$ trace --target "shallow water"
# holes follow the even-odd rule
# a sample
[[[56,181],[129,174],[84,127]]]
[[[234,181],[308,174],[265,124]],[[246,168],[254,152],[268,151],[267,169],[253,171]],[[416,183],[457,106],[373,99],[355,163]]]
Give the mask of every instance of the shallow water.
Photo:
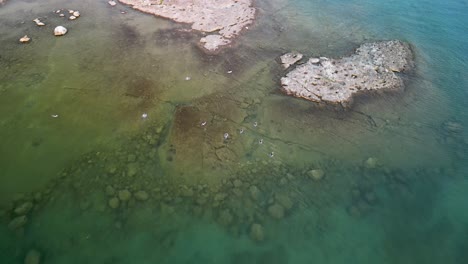
[[[467,181],[467,108],[468,22],[466,1],[344,1],[296,0],[254,1],[259,10],[256,22],[240,36],[234,47],[216,55],[206,55],[195,45],[201,34],[183,31],[189,27],[140,13],[120,4],[112,8],[106,2],[53,0],[39,2],[12,0],[0,8],[0,91],[0,258],[2,263],[21,263],[30,249],[39,250],[43,263],[435,263],[464,263],[468,246]],[[278,63],[278,56],[293,50],[312,56],[340,57],[348,55],[363,42],[401,38],[412,45],[417,67],[407,78],[405,92],[398,94],[381,94],[357,98],[352,110],[338,111],[282,95],[278,90],[280,77],[285,73]],[[24,226],[13,231],[7,226],[15,216],[14,208],[31,201],[34,205]],[[67,21],[52,12],[60,8],[80,10],[82,16],[74,21]],[[124,189],[131,191],[132,197],[113,210],[108,203]],[[53,27],[59,24],[66,26],[70,32],[59,38],[52,36]],[[262,225],[264,240],[259,242],[251,232],[254,224]],[[324,179],[314,181],[308,174],[313,168],[325,171]],[[21,46],[16,40],[25,34],[33,38],[31,43]],[[48,25],[39,29],[31,20],[39,16]],[[376,166],[369,166],[365,161],[370,157],[378,161]],[[279,203],[285,209],[283,215],[274,210]],[[138,191],[146,191],[147,200],[137,195]]]

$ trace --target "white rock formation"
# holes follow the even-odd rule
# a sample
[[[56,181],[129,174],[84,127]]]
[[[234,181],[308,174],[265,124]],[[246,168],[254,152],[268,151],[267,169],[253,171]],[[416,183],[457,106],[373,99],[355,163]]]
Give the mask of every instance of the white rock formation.
[[[191,24],[192,29],[213,34],[203,38],[202,48],[203,46],[207,52],[216,52],[220,47],[228,45],[243,29],[253,22],[255,15],[255,8],[252,7],[252,0],[158,0],[118,0],[121,2],[132,6],[137,10],[173,20],[177,22]]]
[[[331,59],[323,57],[318,58],[311,58],[306,64],[299,66],[281,79],[282,89],[286,94],[312,101],[317,102],[335,103],[347,106],[352,103],[352,98],[355,94],[373,91],[402,90],[404,85],[400,73],[407,71],[413,67],[413,58],[412,53],[408,44],[397,40],[390,41],[362,44],[353,55],[339,59]]]

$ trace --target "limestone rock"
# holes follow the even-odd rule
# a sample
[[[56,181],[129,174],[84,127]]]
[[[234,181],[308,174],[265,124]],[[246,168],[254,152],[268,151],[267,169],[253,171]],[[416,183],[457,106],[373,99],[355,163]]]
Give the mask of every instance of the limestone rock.
[[[284,68],[285,69],[289,68],[292,65],[303,58],[303,54],[302,54],[295,52],[290,52],[292,53],[287,53],[281,56],[280,58],[282,65]]]
[[[19,216],[11,220],[8,226],[10,230],[16,230],[22,227],[27,223],[28,219],[27,217],[23,215],[24,216]]]
[[[26,202],[22,204],[15,208],[14,212],[18,215],[26,215],[33,207],[33,203],[31,202]]]
[[[146,191],[140,190],[141,191],[137,191],[134,196],[135,196],[136,199],[140,201],[144,201],[148,199],[149,197],[148,193]]]
[[[35,22],[37,26],[45,26],[45,22],[44,24],[43,22],[38,19],[40,18],[37,18],[32,21]]]
[[[22,43],[29,43],[31,39],[32,38],[30,38],[26,35],[24,36],[18,40]]]
[[[314,181],[318,181],[322,179],[323,179],[324,175],[325,177],[325,172],[323,170],[319,169],[313,169],[315,170],[310,170],[308,173],[310,178],[314,180]]]
[[[231,43],[233,38],[237,36],[243,29],[247,29],[247,26],[253,22],[256,10],[252,6],[252,0],[211,0],[197,1],[187,0],[165,1],[158,1],[155,3],[150,3],[146,0],[119,0],[120,2],[130,5],[134,8],[143,12],[170,19],[177,22],[191,24],[192,29],[206,33],[215,32],[219,34],[212,34],[203,38],[200,42],[204,43],[203,48],[209,52],[213,52],[217,50],[221,47]]]
[[[109,207],[112,207],[110,208],[115,209],[119,207],[120,203],[119,199],[116,197],[112,197],[114,198],[109,199],[108,203]]]
[[[263,226],[257,223],[253,223],[250,229],[250,238],[255,241],[259,242],[263,241],[265,237],[264,233],[264,229]]]
[[[284,216],[284,207],[277,203],[272,205],[268,208],[268,211],[271,217],[277,219],[282,219]]]
[[[61,36],[66,34],[67,33],[67,29],[65,27],[61,26],[57,26],[54,30],[54,35],[57,36]]]
[[[200,39],[200,42],[204,48],[208,51],[212,52],[216,51],[219,47],[223,46],[228,45],[231,41],[227,39],[220,35],[214,34],[210,34],[212,35],[209,35]]]
[[[24,260],[24,264],[40,264],[41,257],[41,253],[38,250],[32,249],[27,252],[27,253]]]
[[[321,102],[337,104],[348,106],[352,103],[352,97],[358,93],[363,93],[371,91],[402,91],[404,84],[400,75],[395,73],[405,72],[413,67],[413,57],[409,44],[396,40],[382,42],[367,43],[360,46],[353,55],[339,59],[331,59],[323,57],[319,58],[311,58],[306,64],[299,66],[281,79],[282,91],[289,95],[316,102]]]
[[[121,201],[126,201],[130,200],[131,196],[132,196],[131,192],[125,189],[126,190],[122,190],[118,192],[118,196]]]

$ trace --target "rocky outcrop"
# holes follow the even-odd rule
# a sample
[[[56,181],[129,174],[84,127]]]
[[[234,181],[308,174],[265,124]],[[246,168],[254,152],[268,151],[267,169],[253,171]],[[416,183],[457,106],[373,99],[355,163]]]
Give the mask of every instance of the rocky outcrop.
[[[286,94],[316,102],[320,102],[340,104],[344,106],[348,106],[352,103],[352,99],[355,94],[372,91],[379,91],[400,90],[405,86],[400,75],[413,67],[413,58],[411,50],[408,44],[397,40],[388,41],[372,43],[367,43],[360,46],[352,56],[335,59],[330,59],[325,57],[315,58],[310,58],[307,63],[299,66],[281,79],[281,83],[282,89]]]
[[[169,19],[178,22],[191,24],[192,29],[208,33],[213,33],[201,39],[201,45],[207,52],[216,52],[221,47],[230,44],[234,38],[247,26],[252,23],[255,16],[255,9],[251,5],[253,0],[119,0],[120,2],[130,5],[135,9]]]

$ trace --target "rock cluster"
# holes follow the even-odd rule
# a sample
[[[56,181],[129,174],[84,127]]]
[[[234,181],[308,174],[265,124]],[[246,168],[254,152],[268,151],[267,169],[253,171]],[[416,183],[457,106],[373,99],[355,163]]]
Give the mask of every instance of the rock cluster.
[[[255,13],[255,8],[252,7],[252,0],[173,0],[169,1],[153,0],[118,0],[121,2],[132,6],[137,10],[173,20],[177,22],[191,24],[192,29],[206,33],[213,33],[200,40],[203,48],[209,52],[216,52],[221,47],[230,44],[234,38],[245,28],[254,21]]]
[[[372,91],[384,91],[401,90],[404,85],[403,81],[399,73],[405,72],[413,67],[413,58],[411,50],[408,44],[397,40],[372,43],[367,43],[360,46],[353,55],[339,59],[330,59],[325,57],[315,58],[310,58],[307,63],[296,68],[281,79],[281,83],[282,89],[286,94],[312,101],[339,104],[344,106],[348,106],[352,103],[352,99],[355,94]]]

